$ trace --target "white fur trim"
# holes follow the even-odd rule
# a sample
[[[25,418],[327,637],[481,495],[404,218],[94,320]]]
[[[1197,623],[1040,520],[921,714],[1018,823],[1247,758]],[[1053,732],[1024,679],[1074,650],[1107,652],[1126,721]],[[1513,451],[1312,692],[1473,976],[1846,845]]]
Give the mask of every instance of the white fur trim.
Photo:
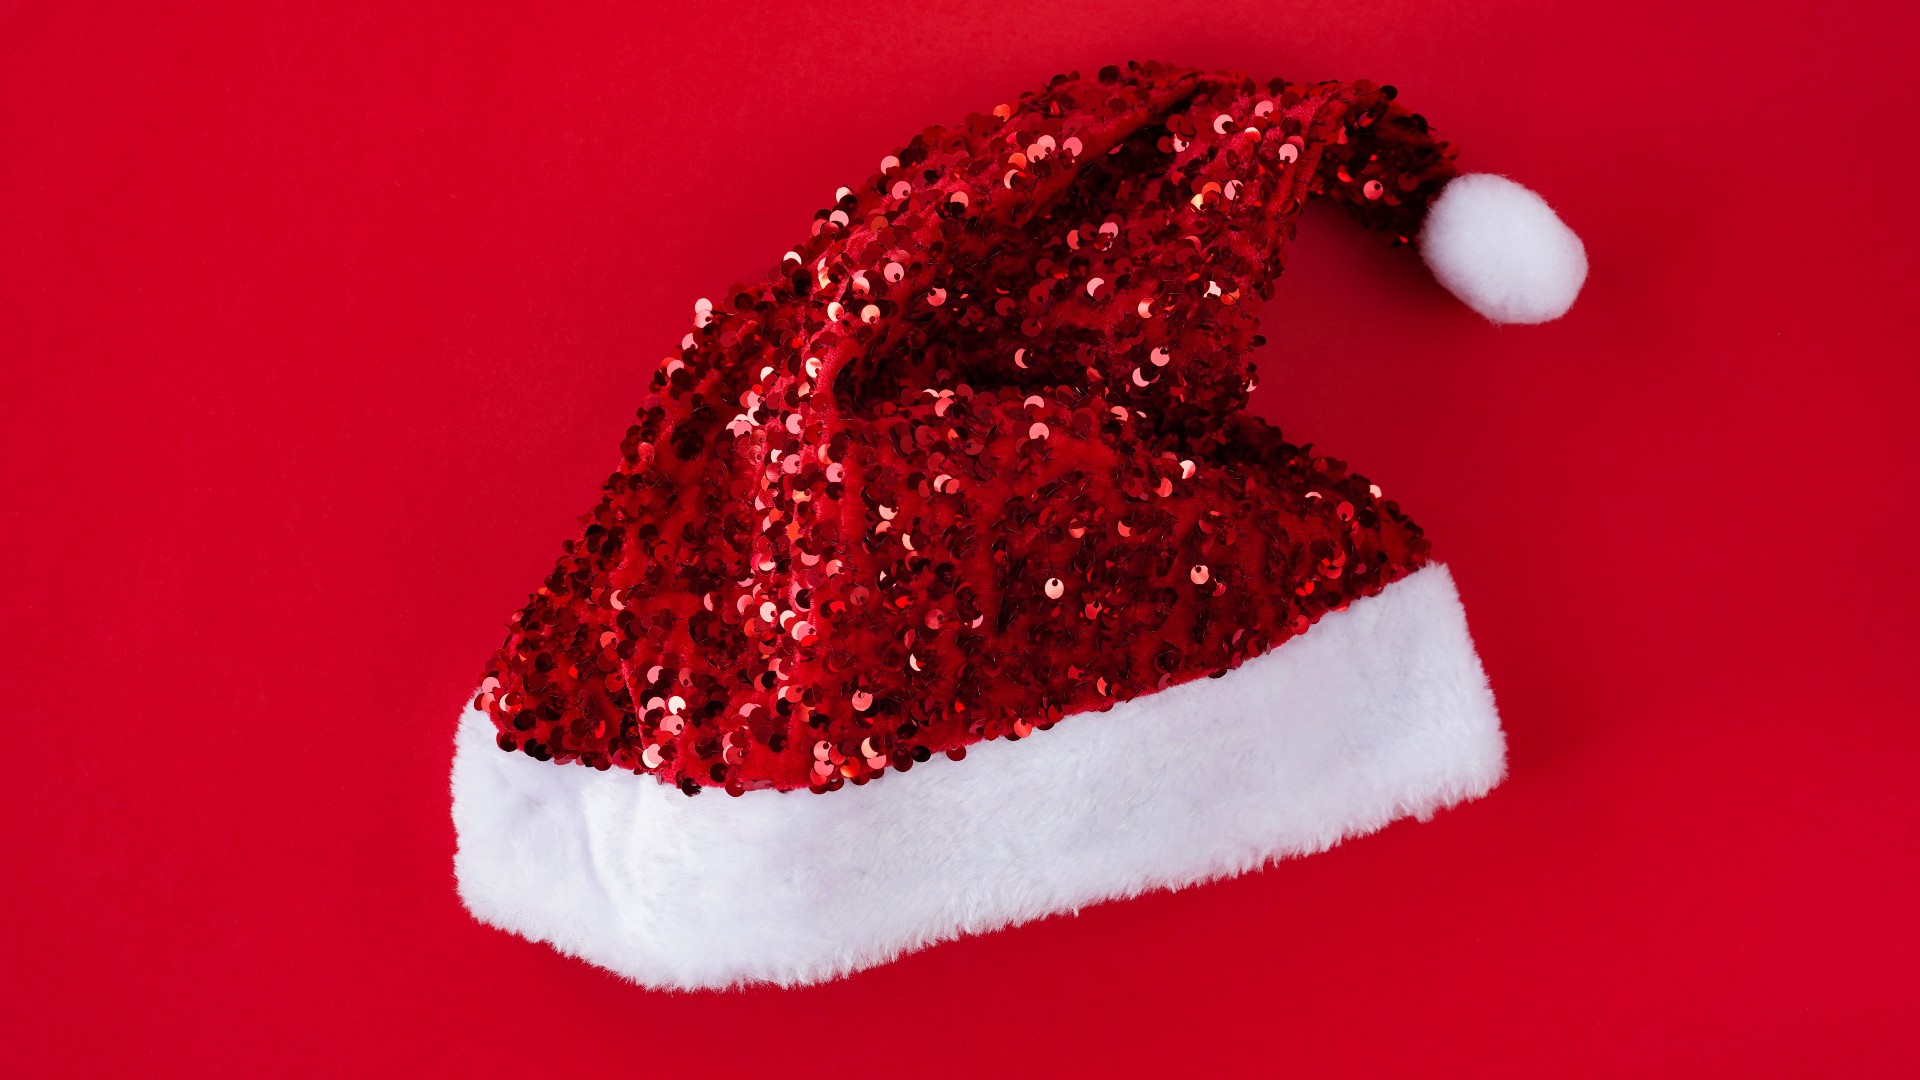
[[[1420,817],[1490,790],[1504,775],[1504,739],[1451,576],[1433,565],[1318,622],[1308,633],[1216,680],[1203,679],[1063,722],[1026,740],[979,743],[959,763],[939,756],[909,772],[827,794],[756,791],[735,799],[715,790],[691,798],[650,777],[542,762],[498,750],[487,716],[470,709],[461,721],[452,775],[459,893],[476,917],[649,985],[678,988],[719,987],[743,982],[812,983],[880,963],[927,944],[1140,893],[1239,874],[1274,859],[1316,852],[1409,815]]]
[[[1535,324],[1557,319],[1571,307],[1587,277],[1588,263],[1582,241],[1537,193],[1503,176],[1480,173],[1462,175],[1450,181],[1431,205],[1419,239],[1422,256],[1438,281],[1470,307],[1495,323]]]

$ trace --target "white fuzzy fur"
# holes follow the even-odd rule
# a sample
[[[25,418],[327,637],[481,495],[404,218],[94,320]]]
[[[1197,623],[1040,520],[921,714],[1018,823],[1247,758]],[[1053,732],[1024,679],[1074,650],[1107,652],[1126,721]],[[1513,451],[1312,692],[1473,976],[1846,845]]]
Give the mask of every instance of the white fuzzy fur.
[[[1495,323],[1532,324],[1557,319],[1571,307],[1587,277],[1588,265],[1583,243],[1538,194],[1508,178],[1484,173],[1462,175],[1449,182],[1431,206],[1419,240],[1422,256],[1438,281],[1476,311]]]
[[[1112,899],[1241,873],[1274,859],[1311,853],[1410,815],[1420,817],[1490,790],[1504,774],[1504,739],[1448,570],[1434,565],[1319,622],[1309,633],[1217,680],[1200,680],[1066,721],[1026,740],[976,744],[959,763],[939,756],[911,771],[825,795],[755,791],[734,799],[715,790],[690,798],[650,777],[545,763],[497,750],[489,719],[470,709],[460,724],[452,779],[459,893],[476,917],[646,984],[680,989],[748,983],[808,984],[884,962],[907,950]]]

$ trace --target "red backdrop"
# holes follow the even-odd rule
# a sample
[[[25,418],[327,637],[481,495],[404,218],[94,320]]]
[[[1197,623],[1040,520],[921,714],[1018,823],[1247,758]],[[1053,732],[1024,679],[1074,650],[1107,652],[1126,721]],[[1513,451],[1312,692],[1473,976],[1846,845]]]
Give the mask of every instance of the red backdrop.
[[[1035,9],[1023,0],[822,7],[610,4],[578,15],[223,7],[161,19],[75,5],[12,5],[0,18],[0,660],[9,766],[0,785],[0,1072],[596,1073],[922,1068],[973,1076],[1266,1065],[1370,1073],[1783,1073],[1920,1070],[1913,1033],[1916,705],[1894,674],[1915,662],[1915,152],[1899,4],[1399,4],[1228,5],[1148,0]],[[453,892],[446,778],[457,706],[606,473],[649,369],[683,334],[693,300],[770,266],[832,194],[925,124],[993,106],[1059,71],[1144,56],[1297,77],[1389,80],[1481,169],[1510,172],[1545,193],[1588,241],[1593,277],[1571,316],[1545,328],[1492,329],[1431,284],[1416,260],[1326,213],[1309,216],[1269,323],[1258,409],[1360,467],[1416,514],[1459,579],[1511,738],[1512,779],[1486,801],[1248,877],[944,946],[820,989],[667,996],[648,992],[468,919]]]

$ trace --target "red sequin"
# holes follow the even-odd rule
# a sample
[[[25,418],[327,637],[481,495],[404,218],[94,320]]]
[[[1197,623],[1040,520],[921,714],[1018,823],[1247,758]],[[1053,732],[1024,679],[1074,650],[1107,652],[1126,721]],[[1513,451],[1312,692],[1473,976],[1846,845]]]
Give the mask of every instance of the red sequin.
[[[1065,718],[1237,666],[1422,565],[1428,548],[1419,530],[1366,480],[1243,412],[1255,373],[1246,358],[1303,199],[1326,194],[1404,242],[1452,171],[1450,151],[1384,87],[1368,83],[1285,84],[1146,64],[1057,79],[1013,105],[923,133],[816,217],[813,233],[760,282],[695,306],[695,330],[659,370],[600,500],[544,585],[513,619],[477,698],[498,725],[500,747],[549,760],[649,772],[693,794],[703,787],[834,790],[989,738],[1025,738]]]

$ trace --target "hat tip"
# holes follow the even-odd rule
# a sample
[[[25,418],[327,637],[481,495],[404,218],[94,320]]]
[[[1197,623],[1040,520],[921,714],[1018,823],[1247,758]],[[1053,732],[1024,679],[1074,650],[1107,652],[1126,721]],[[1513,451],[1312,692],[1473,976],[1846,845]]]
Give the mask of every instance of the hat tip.
[[[1495,174],[1469,173],[1451,180],[1431,206],[1418,241],[1422,256],[1437,280],[1475,311],[1497,324],[1539,324],[1557,319],[1572,307],[1587,277],[1588,263],[1583,242],[1538,194],[1516,182]]]

